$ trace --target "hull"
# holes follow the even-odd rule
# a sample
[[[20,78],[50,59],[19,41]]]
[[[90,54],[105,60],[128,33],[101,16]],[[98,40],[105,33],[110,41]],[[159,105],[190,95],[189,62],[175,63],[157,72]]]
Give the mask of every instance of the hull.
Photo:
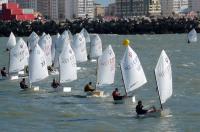
[[[86,95],[88,97],[106,97],[106,94],[105,96],[104,91],[102,91],[96,90],[98,91],[91,92],[87,92]]]
[[[137,118],[143,118],[156,117],[160,117],[161,116],[161,112],[163,111],[158,110],[157,111],[148,113],[146,114],[137,115]]]

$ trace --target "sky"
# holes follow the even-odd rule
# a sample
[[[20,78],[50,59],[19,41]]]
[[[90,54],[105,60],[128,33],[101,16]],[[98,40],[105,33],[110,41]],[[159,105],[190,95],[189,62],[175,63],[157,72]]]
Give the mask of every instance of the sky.
[[[104,5],[108,5],[109,1],[110,0],[95,0],[96,2],[101,4]]]

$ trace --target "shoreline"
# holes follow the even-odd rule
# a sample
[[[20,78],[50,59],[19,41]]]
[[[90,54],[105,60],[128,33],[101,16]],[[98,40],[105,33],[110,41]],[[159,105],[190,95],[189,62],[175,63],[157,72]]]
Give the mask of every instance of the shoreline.
[[[79,32],[84,28],[91,34],[95,33],[100,34],[106,34],[129,35],[135,35],[140,34],[138,35],[146,34],[150,35],[157,34],[177,34],[188,33],[191,29],[195,28],[198,34],[199,32],[200,34],[200,18],[198,17],[194,17],[193,19],[184,17],[149,17],[135,17],[137,18],[127,19],[112,20],[108,21],[102,20],[81,19],[77,19],[73,21],[70,21],[66,20],[65,22],[55,23],[57,22],[51,20],[44,23],[40,21],[28,22],[30,21],[0,21],[0,37],[7,37],[11,34],[9,33],[12,32],[17,36],[29,36],[31,33],[33,31],[40,35],[44,32],[53,35],[57,34],[58,32],[61,33],[65,30],[69,30],[74,34]]]

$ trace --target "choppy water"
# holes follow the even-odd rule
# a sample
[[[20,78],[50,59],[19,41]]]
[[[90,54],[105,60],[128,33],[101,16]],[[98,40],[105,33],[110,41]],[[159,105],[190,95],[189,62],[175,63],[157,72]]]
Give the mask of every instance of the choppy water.
[[[200,80],[200,42],[192,44],[187,44],[186,34],[175,34],[171,35],[136,35],[132,36],[106,35],[101,35],[103,42],[103,49],[105,49],[108,44],[111,44],[115,52],[117,59],[117,71],[115,80],[115,84],[103,90],[110,94],[115,87],[119,87],[119,88],[123,94],[122,82],[118,64],[125,49],[121,44],[122,40],[125,38],[131,39],[131,45],[138,55],[143,66],[148,81],[149,82],[135,92],[137,100],[142,99],[145,106],[149,106],[154,105],[159,107],[159,103],[157,93],[155,89],[155,83],[153,71],[162,49],[165,49],[171,60],[173,73],[173,83],[174,91],[173,95],[164,106],[164,108],[169,110],[171,116],[167,117],[155,118],[136,119],[135,105],[127,101],[125,104],[113,104],[111,96],[104,98],[80,98],[63,93],[35,92],[24,92],[20,91],[18,81],[0,81],[0,131],[25,132],[46,131],[50,132],[71,131],[105,131],[109,132],[124,131],[142,131],[153,132],[166,131],[170,132],[197,131],[200,127],[199,123],[200,121]],[[74,88],[72,94],[81,94],[84,85],[90,81],[95,82],[95,63],[88,62],[78,65],[87,69],[78,72],[78,80],[66,85]],[[4,51],[7,38],[0,38],[0,67],[4,66],[8,63],[7,59],[7,55]],[[47,91],[51,90],[50,85],[53,77],[49,77],[49,78],[39,83],[42,88]]]

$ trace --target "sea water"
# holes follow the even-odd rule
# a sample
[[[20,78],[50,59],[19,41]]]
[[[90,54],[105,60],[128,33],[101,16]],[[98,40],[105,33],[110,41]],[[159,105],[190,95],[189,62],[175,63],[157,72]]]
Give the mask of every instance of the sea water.
[[[140,131],[145,132],[169,132],[198,131],[200,128],[199,121],[200,123],[200,42],[187,44],[187,34],[169,34],[165,35],[130,35],[126,36],[122,35],[100,35],[103,43],[103,50],[110,44],[113,48],[116,55],[116,70],[115,83],[100,90],[104,90],[109,96],[117,86],[123,95],[124,94],[123,83],[119,65],[121,59],[126,48],[122,44],[123,39],[130,39],[130,46],[134,49],[138,56],[145,72],[148,82],[133,93],[136,95],[136,100],[142,100],[145,107],[147,108],[153,105],[158,108],[160,107],[156,88],[156,84],[154,74],[154,69],[161,52],[164,49],[171,60],[173,80],[173,95],[163,106],[168,114],[162,117],[137,119],[135,111],[135,104],[128,100],[123,104],[114,104],[111,96],[103,98],[84,98],[83,88],[85,84],[91,81],[95,84],[96,80],[96,62],[90,62],[90,61],[78,64],[79,67],[83,67],[78,72],[78,79],[70,83],[63,84],[64,86],[72,88],[72,93],[53,92],[50,86],[53,78],[58,78],[58,76],[51,76],[44,80],[33,85],[40,86],[41,91],[37,92],[27,91],[22,91],[19,87],[19,80],[15,81],[3,80],[0,81],[0,131],[25,132],[34,132],[39,131],[56,132],[77,131],[86,132],[90,131],[123,132],[136,132]],[[8,55],[5,51],[6,42],[8,38],[0,38],[0,67],[7,66],[8,62]]]

